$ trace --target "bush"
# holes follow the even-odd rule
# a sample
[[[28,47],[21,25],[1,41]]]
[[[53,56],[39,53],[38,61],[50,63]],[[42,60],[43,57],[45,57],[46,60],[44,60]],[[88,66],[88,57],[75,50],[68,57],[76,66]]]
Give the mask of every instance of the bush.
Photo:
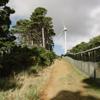
[[[49,66],[51,63],[52,65],[52,63],[55,58],[56,57],[54,53],[44,49],[45,48],[38,48],[36,49],[36,48],[32,51],[37,50],[35,52],[35,60],[36,64],[40,65],[41,66]],[[39,52],[36,52],[37,51]]]
[[[10,75],[14,72],[18,73],[19,72],[25,70],[26,70],[32,66],[50,66],[48,65],[52,64],[53,61],[55,57],[55,54],[54,53],[44,49],[45,48],[36,47],[31,49],[26,47],[20,47],[20,46],[18,47],[16,46],[12,48],[10,52],[11,53],[7,53],[1,57],[0,58],[0,65],[3,67],[0,67],[0,74],[1,78],[3,76],[7,77],[6,76]]]
[[[3,67],[0,69],[0,76],[7,76],[13,73],[14,72],[18,72],[24,70],[25,70],[34,63],[32,57],[33,54],[32,54],[31,50],[26,47],[21,48],[23,47],[15,47],[10,51],[11,52],[6,54],[2,56],[4,57],[1,57],[0,63]]]

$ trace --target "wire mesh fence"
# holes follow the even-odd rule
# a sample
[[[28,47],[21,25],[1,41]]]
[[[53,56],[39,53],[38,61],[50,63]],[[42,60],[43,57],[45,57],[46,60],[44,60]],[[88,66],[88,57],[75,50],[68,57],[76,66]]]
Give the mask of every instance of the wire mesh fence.
[[[89,49],[89,50],[77,53],[72,53],[68,52],[67,55],[68,56],[72,58],[71,60],[70,58],[71,61],[76,67],[89,76],[95,79],[98,78],[100,78],[100,46],[98,47],[96,47],[92,49]]]

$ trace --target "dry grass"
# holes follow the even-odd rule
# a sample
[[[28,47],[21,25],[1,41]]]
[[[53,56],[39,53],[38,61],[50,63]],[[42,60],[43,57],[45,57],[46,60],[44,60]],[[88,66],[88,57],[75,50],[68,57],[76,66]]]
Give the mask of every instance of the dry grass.
[[[41,89],[45,83],[49,76],[49,74],[51,67],[49,67],[41,71],[36,75],[37,74],[33,75],[35,74],[30,74],[30,75],[26,72],[20,73],[19,75],[15,76],[14,75],[13,83],[14,83],[18,84],[16,86],[5,90],[4,92],[3,88],[0,92],[0,100],[40,100],[39,97],[39,93],[41,90]],[[4,79],[4,81],[2,82],[7,83],[6,86],[7,85],[8,87],[8,81]]]
[[[30,76],[27,72],[23,73],[20,74],[14,77],[14,80],[6,81],[7,82],[12,83],[16,83],[16,85],[12,85],[15,87],[10,87],[9,89],[4,91],[5,90],[0,91],[0,100],[100,100],[100,91],[97,91],[88,86],[89,85],[85,83],[82,81],[86,79],[86,77],[79,72],[77,71],[79,70],[74,69],[72,65],[68,62],[64,60],[60,59],[58,60],[56,60],[53,65],[47,68],[40,72],[39,73],[38,75],[30,74]]]

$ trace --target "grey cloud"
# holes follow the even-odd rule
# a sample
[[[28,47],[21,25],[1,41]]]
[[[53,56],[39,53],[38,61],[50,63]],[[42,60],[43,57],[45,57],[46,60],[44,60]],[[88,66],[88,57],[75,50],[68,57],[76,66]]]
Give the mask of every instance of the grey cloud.
[[[63,34],[63,27],[65,24],[68,29],[68,33],[67,38],[71,46],[69,47],[71,47],[76,44],[82,41],[87,41],[91,36],[91,32],[95,26],[95,23],[98,27],[97,30],[99,33],[100,29],[100,19],[99,21],[95,19],[92,19],[90,15],[91,12],[98,7],[100,7],[100,0],[41,0],[37,1],[39,2],[37,6],[37,7],[40,6],[46,7],[48,11],[48,15],[52,17],[53,19],[55,30],[56,33],[58,34],[62,32]],[[55,37],[55,41],[57,38],[58,37]],[[63,40],[62,38],[61,43]],[[100,17],[98,17],[96,18],[100,18]],[[95,33],[94,33],[95,35],[97,34]],[[100,16],[100,14],[98,15],[99,16]]]
[[[94,24],[97,24],[98,26],[98,31],[100,31],[99,23],[100,25],[100,23],[96,21],[93,22],[93,19],[91,19],[90,13],[95,9],[100,6],[100,0],[50,0],[43,4],[48,8],[49,14],[50,15],[53,17],[56,31],[56,33],[62,32],[61,31],[63,28],[63,24],[65,24],[67,26],[68,30],[68,35],[67,35],[69,43],[72,45],[75,45],[75,43],[78,43],[82,41],[89,41],[87,40],[91,37],[92,33],[91,35],[91,31],[94,27]],[[95,35],[98,33],[94,33]]]
[[[46,8],[47,6],[48,12],[49,10],[49,15],[51,15],[53,17],[55,25],[57,28],[56,27],[56,32],[59,33],[62,27],[62,25],[63,21],[66,26],[67,24],[69,28],[70,26],[70,32],[76,34],[74,33],[79,34],[87,34],[89,30],[90,27],[89,24],[91,21],[91,17],[90,19],[89,13],[96,7],[100,5],[100,1],[98,0],[58,0],[60,1],[56,0],[51,0],[49,1],[44,2],[42,3]]]

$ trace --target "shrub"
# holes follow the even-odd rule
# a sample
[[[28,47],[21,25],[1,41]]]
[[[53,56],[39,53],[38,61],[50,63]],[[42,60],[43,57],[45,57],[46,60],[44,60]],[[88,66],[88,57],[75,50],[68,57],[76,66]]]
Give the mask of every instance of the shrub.
[[[35,51],[35,62],[36,62],[36,64],[40,65],[40,66],[47,66],[49,65],[52,64],[53,60],[55,59],[56,56],[55,55],[53,52],[50,52],[51,51],[45,50],[44,48],[37,48],[37,49],[36,48],[32,51],[37,50]],[[36,52],[37,51],[37,52]]]
[[[26,47],[21,48],[23,47],[15,47],[10,51],[11,52],[4,55],[3,56],[2,58],[1,56],[0,64],[3,66],[0,70],[0,76],[7,76],[14,72],[16,72],[21,71],[26,69],[34,63],[32,58],[32,54],[31,50]]]
[[[26,70],[32,66],[50,66],[48,65],[52,64],[53,61],[55,57],[56,57],[54,53],[44,49],[44,48],[39,47],[35,47],[31,49],[26,47],[20,47],[20,46],[18,47],[16,46],[12,48],[10,52],[11,53],[7,53],[5,54],[1,57],[0,58],[0,66],[3,66],[1,67],[0,68],[0,74],[1,78],[3,76],[7,77],[6,76],[10,75],[14,72],[18,73],[19,72],[25,70]]]

